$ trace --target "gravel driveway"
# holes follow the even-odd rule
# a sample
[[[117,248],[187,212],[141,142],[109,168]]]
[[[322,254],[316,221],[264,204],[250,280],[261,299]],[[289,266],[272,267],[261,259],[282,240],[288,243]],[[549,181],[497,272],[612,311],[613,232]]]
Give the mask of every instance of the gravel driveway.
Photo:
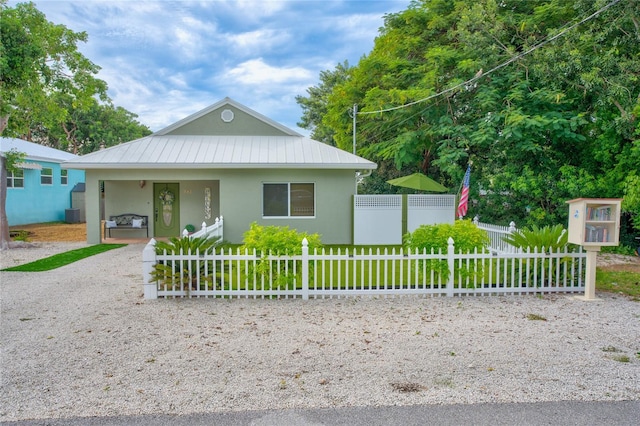
[[[49,272],[33,273],[1,272],[1,348],[0,421],[41,418],[160,413],[178,414],[235,410],[316,407],[578,400],[585,401],[640,400],[640,303],[612,294],[596,294],[601,300],[585,302],[566,295],[442,298],[376,298],[303,300],[167,300],[145,301],[142,297],[141,259],[142,245],[128,245]],[[81,243],[44,243],[38,248],[17,249],[1,253],[2,268],[85,245]]]

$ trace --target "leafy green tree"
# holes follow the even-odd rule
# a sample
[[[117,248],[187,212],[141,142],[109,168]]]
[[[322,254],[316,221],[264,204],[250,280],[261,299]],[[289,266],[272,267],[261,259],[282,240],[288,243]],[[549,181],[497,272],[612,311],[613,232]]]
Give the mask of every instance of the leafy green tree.
[[[0,33],[1,37],[0,54],[0,90],[3,95],[0,101],[0,115],[13,136],[23,135],[30,141],[31,129],[38,125],[53,127],[65,121],[68,105],[73,104],[76,109],[85,109],[93,105],[96,97],[103,100],[107,99],[105,82],[95,77],[100,69],[77,50],[78,43],[87,41],[87,34],[83,32],[76,33],[62,25],[57,25],[47,20],[45,15],[37,9],[33,3],[18,3],[14,8],[6,6],[6,0],[0,3]]]
[[[106,95],[107,83],[95,77],[100,69],[78,51],[77,44],[87,41],[87,34],[83,32],[74,32],[64,26],[49,22],[33,3],[19,3],[14,7],[8,7],[6,0],[0,0],[0,134],[16,137],[79,154],[83,154],[97,150],[101,145],[109,146],[148,135],[150,130],[136,121],[137,116],[122,108],[113,106]],[[14,163],[3,156],[2,167],[0,210],[0,247],[8,248],[9,234],[5,207],[6,197],[6,172]]]
[[[86,110],[70,109],[66,120],[61,127],[50,129],[46,135],[50,143],[60,149],[70,151],[81,155],[96,151],[103,147],[108,147],[149,135],[152,131],[146,126],[141,124],[136,120],[137,116],[121,107],[115,107],[110,103],[102,104],[96,103]]]
[[[640,86],[640,2],[587,0],[540,0],[523,2],[516,0],[415,0],[403,11],[388,15],[372,50],[349,70],[349,78],[333,87],[322,122],[334,130],[337,146],[350,150],[353,126],[348,110],[358,103],[356,136],[359,154],[388,166],[379,171],[389,173],[405,168],[421,170],[450,188],[458,188],[468,162],[472,162],[471,212],[486,221],[505,223],[515,221],[520,225],[551,225],[567,221],[566,200],[579,197],[633,197],[640,161],[638,122]],[[624,209],[635,209],[630,218],[638,213],[634,203],[625,203]]]
[[[32,3],[19,3],[13,8],[7,6],[6,1],[1,0],[0,8],[0,134],[5,134],[6,129],[13,136],[26,134],[28,140],[33,140],[30,136],[32,129],[38,126],[53,127],[65,121],[67,113],[64,103],[58,102],[61,97],[68,103],[73,103],[78,110],[95,103],[94,96],[106,99],[106,83],[94,77],[99,68],[80,53],[77,48],[77,43],[86,41],[87,37],[86,33],[75,33],[64,26],[51,23]],[[13,165],[2,156],[0,184],[0,248],[5,249],[9,247],[9,236],[6,212],[6,178],[7,168]]]
[[[322,117],[326,114],[328,99],[329,96],[336,85],[343,82],[348,78],[349,66],[348,61],[344,61],[344,63],[338,64],[333,71],[327,70],[320,72],[320,83],[316,86],[311,87],[307,89],[308,97],[299,95],[295,98],[297,103],[302,107],[303,113],[301,120],[298,124],[300,127],[311,131],[311,138],[335,147],[335,142],[333,136],[334,132],[331,128],[323,124]]]

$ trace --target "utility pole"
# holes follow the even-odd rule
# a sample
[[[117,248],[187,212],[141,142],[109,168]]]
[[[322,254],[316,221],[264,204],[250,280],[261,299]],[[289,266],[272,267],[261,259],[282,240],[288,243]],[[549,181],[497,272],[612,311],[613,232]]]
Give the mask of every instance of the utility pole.
[[[353,140],[353,154],[356,155],[356,124],[357,108],[357,104],[353,104],[353,124],[352,128]]]
[[[353,142],[352,140],[353,148],[353,154],[356,155],[356,122],[357,108],[357,104],[353,104],[353,111],[352,113],[353,117],[352,134]],[[355,193],[357,196],[358,192],[358,183],[359,173],[360,172],[356,171],[355,182]]]

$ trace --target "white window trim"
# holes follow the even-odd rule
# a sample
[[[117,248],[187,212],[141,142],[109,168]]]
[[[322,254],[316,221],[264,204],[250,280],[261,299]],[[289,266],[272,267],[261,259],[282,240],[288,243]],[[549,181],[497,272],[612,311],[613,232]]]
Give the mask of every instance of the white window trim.
[[[25,181],[24,171],[21,173],[23,173],[21,177],[15,177],[14,173],[9,171],[7,171],[7,180],[11,180],[12,184],[13,185],[9,186],[7,181],[7,189],[24,189],[24,185]],[[22,180],[22,186],[15,187],[15,179]]]
[[[40,174],[40,184],[46,186],[52,186],[54,182],[54,172],[53,168],[45,167],[43,167]],[[48,177],[52,180],[51,181],[50,183],[43,183],[43,179],[44,177]],[[46,175],[42,173],[46,170],[51,170],[51,174],[50,175],[46,174]]]

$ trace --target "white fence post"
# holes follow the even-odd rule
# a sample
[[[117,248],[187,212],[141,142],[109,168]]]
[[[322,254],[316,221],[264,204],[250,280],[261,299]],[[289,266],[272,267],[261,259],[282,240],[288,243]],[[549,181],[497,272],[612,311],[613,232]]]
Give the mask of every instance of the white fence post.
[[[308,240],[305,238],[303,238],[302,243],[302,279],[302,296],[303,300],[309,300],[309,253]]]
[[[156,240],[152,238],[145,247],[142,254],[143,260],[143,276],[144,298],[147,299],[157,299],[158,297],[157,282],[151,282],[151,278],[152,272],[156,263],[156,255],[155,248]]]
[[[447,257],[447,261],[449,273],[447,281],[447,297],[453,297],[454,293],[454,267],[455,263],[454,259],[455,253],[455,248],[454,241],[450,236],[447,241],[448,242]]]

